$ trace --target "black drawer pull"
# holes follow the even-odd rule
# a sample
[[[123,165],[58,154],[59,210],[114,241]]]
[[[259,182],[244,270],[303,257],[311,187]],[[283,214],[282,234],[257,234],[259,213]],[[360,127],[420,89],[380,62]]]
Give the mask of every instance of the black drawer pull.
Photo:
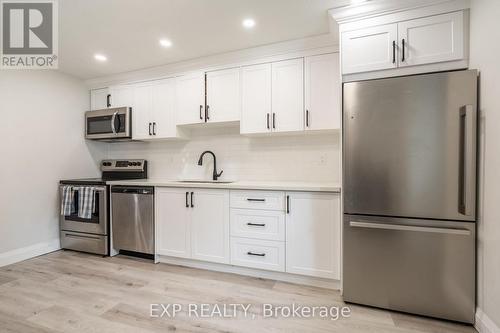
[[[189,192],[187,192],[185,193],[186,197],[185,200],[186,198],[185,202],[186,208],[189,208],[188,198],[189,194]]]
[[[194,206],[194,203],[193,198],[194,192],[191,192],[191,199],[190,197],[191,201],[191,208],[195,207]]]
[[[254,202],[264,202],[267,200],[265,199],[251,198],[247,198],[247,201]]]
[[[247,225],[250,226],[254,226],[263,227],[266,225],[264,224],[254,223],[248,222]]]
[[[263,257],[267,254],[263,253],[258,253],[250,252],[251,251],[247,252],[247,255],[256,256]]]

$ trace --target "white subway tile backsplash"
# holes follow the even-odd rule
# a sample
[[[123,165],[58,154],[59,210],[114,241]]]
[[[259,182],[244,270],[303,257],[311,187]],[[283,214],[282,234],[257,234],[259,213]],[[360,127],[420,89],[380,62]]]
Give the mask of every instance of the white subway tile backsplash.
[[[318,134],[304,134],[284,136],[250,137],[240,136],[238,128],[211,128],[193,130],[190,139],[185,141],[140,142],[116,143],[110,144],[108,150],[109,158],[143,158],[149,160],[149,177],[173,179],[182,178],[199,178],[210,179],[212,174],[212,157],[205,154],[203,166],[198,166],[197,162],[200,155],[204,150],[211,150],[216,154],[218,169],[225,170],[221,179],[245,180],[274,180],[285,181],[289,180],[312,181],[340,182],[340,133]]]

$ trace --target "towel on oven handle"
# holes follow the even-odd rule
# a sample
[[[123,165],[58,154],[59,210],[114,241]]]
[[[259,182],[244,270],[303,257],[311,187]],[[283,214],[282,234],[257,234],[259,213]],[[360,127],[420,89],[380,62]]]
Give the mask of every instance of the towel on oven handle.
[[[78,217],[85,219],[90,219],[92,216],[92,214],[95,210],[95,197],[96,191],[95,187],[87,186],[78,187],[79,196],[78,197]]]
[[[69,216],[73,213],[74,209],[74,191],[73,186],[67,185],[62,187],[61,200],[61,215],[65,216]]]

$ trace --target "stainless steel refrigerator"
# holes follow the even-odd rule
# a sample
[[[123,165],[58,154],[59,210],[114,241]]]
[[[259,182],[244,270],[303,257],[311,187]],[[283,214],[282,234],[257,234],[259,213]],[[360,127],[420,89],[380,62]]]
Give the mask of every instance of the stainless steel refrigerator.
[[[343,89],[344,212],[343,229],[343,294],[345,301],[469,323],[474,322],[475,302],[476,144],[477,140],[477,72],[473,70],[447,72],[345,83]]]

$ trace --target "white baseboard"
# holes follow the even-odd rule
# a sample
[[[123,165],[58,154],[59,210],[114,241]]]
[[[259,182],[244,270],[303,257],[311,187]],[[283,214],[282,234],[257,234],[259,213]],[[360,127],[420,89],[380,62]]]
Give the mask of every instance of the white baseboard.
[[[479,308],[477,308],[476,311],[475,321],[475,325],[474,325],[476,329],[479,333],[500,333],[500,329],[483,311]]]
[[[0,267],[8,265],[15,263],[35,257],[61,249],[60,248],[60,239],[54,239],[54,240],[47,242],[38,243],[33,245],[22,248],[17,249],[2,253],[0,253]]]
[[[269,271],[244,267],[235,266],[227,264],[212,263],[190,259],[177,258],[166,256],[157,256],[155,262],[165,263],[170,264],[195,268],[242,275],[248,276],[282,281],[286,282],[306,285],[337,290],[340,290],[340,281],[321,278],[311,277],[282,272]]]

